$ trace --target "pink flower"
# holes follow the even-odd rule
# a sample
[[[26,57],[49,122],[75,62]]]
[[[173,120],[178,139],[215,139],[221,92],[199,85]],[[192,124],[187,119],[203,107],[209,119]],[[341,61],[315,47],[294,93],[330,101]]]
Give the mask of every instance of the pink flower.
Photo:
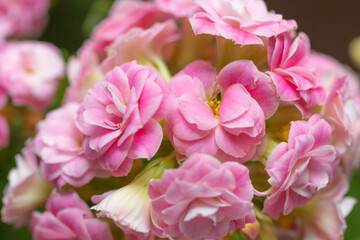
[[[90,181],[95,177],[105,177],[108,175],[99,166],[86,158],[82,145],[82,141],[83,135],[77,127],[75,122],[79,105],[75,103],[70,103],[52,111],[46,115],[46,119],[38,123],[37,128],[37,134],[34,140],[35,147],[37,155],[42,159],[41,164],[42,173],[47,180],[53,183],[56,187],[60,188],[67,184],[77,187],[81,187]]]
[[[11,36],[19,37],[34,36],[38,36],[42,32],[44,28],[47,23],[47,12],[50,4],[50,0],[10,0],[12,1],[4,0],[0,0],[0,19],[1,25],[6,24],[7,26],[6,34],[4,35]]]
[[[170,15],[162,11],[157,7],[155,3],[151,2],[145,2],[137,0],[133,1],[129,0],[125,0],[123,1],[119,1],[114,4],[110,12],[110,16],[103,20],[100,24],[96,26],[91,36],[91,40],[93,45],[93,50],[98,53],[102,53],[105,47],[109,45],[119,36],[125,33],[129,30],[133,28],[138,27],[143,29],[147,29],[151,27],[154,23],[158,22],[162,22],[170,18]]]
[[[85,154],[92,159],[96,159],[103,168],[109,171],[114,175],[119,176],[127,175],[131,168],[134,159],[142,158],[151,159],[157,151],[161,143],[163,135],[161,127],[157,120],[164,118],[172,101],[168,92],[166,83],[152,68],[139,65],[133,62],[115,68],[107,74],[102,82],[96,83],[92,89],[90,89],[83,102],[78,114],[78,122],[81,132],[85,134],[84,141]]]
[[[270,79],[266,74],[259,72],[253,62],[245,60],[240,60],[229,64],[220,71],[216,81],[216,70],[209,63],[201,61],[193,62],[171,79],[170,88],[177,98],[177,105],[166,119],[166,129],[173,146],[178,153],[187,156],[196,153],[206,153],[217,156],[222,160],[232,160],[244,162],[254,157],[265,133],[265,117],[271,116],[275,111],[278,105],[274,87]]]
[[[360,142],[360,124],[357,120],[360,115],[360,99],[358,78],[354,72],[348,67],[343,65],[331,57],[320,53],[312,52],[310,56],[310,64],[313,66],[315,75],[317,75],[322,82],[326,89],[327,94],[322,111],[322,116],[334,129],[331,142],[337,149],[340,154],[341,154],[342,166],[347,174],[351,175],[352,171],[359,165],[359,160],[360,152],[358,147]]]
[[[192,17],[194,14],[200,10],[200,7],[194,3],[194,0],[155,0],[155,2],[159,8],[160,9],[165,12],[171,13],[172,14],[176,17],[180,18],[181,17]]]
[[[92,46],[90,42],[86,42],[81,48],[78,52],[78,55],[70,57],[67,64],[67,75],[69,83],[69,86],[66,90],[65,96],[63,101],[66,103],[71,102],[81,102],[89,89],[97,82],[102,80],[105,74],[100,70],[98,55],[93,51]]]
[[[324,120],[317,115],[313,115],[308,121],[298,121],[292,122],[290,130],[288,143],[284,142],[280,143],[272,152],[267,162],[266,170],[271,178],[267,181],[273,186],[269,190],[270,196],[265,200],[263,212],[267,213],[275,219],[279,217],[282,212],[285,215],[289,214],[293,209],[303,206],[330,182],[334,169],[339,161],[335,148],[329,144],[332,131],[330,125]]]
[[[93,217],[92,213],[85,202],[74,192],[70,191],[71,192],[57,193],[54,189],[46,205],[46,210],[44,213],[34,212],[31,221],[29,225],[34,239],[37,240],[60,239],[75,239],[98,240],[108,240],[113,239],[108,224]]]
[[[346,223],[345,218],[350,212],[356,202],[354,198],[344,196],[349,189],[349,182],[346,176],[342,173],[340,168],[335,169],[335,170],[333,179],[327,187],[321,190],[319,194],[302,209],[299,209],[298,214],[294,214],[297,218],[297,224],[300,231],[298,235],[302,234],[302,239],[323,239],[336,240],[344,238],[344,233],[346,229]]]
[[[308,38],[304,33],[300,33],[298,37],[292,42],[292,33],[285,33],[269,39],[268,46],[268,61],[270,69],[267,73],[271,77],[275,84],[279,98],[283,103],[293,104],[302,112],[303,116],[311,116],[311,107],[323,103],[325,96],[325,92],[318,79],[310,71],[307,66],[308,57],[310,52],[310,43]]]
[[[244,45],[250,45],[252,44],[263,45],[262,36],[267,38],[279,35],[281,33],[298,28],[295,20],[283,20],[281,15],[269,12],[265,3],[261,0],[195,0],[195,3],[199,5],[204,11],[196,13],[190,20],[192,26],[195,34],[208,34],[222,37],[233,41],[237,44]]]
[[[25,105],[35,109],[45,109],[52,101],[56,92],[59,81],[63,76],[64,70],[64,62],[58,49],[51,44],[33,41],[24,41],[20,42],[10,42],[4,45],[0,49],[0,81],[7,91],[15,105]]]
[[[349,115],[345,111],[345,95],[347,91],[348,82],[345,77],[335,79],[330,86],[327,98],[324,107],[322,116],[334,127],[332,142],[336,147],[340,154],[343,154],[349,147],[351,145],[352,139],[350,131],[351,127],[351,121]],[[356,111],[356,107],[350,110],[351,111]]]
[[[178,29],[175,22],[170,20],[160,23],[156,23],[151,27],[145,30],[141,28],[133,28],[126,33],[119,36],[109,47],[107,56],[104,60],[101,65],[103,72],[107,72],[117,66],[130,61],[136,60],[147,65],[153,62],[157,63],[157,59],[164,59],[166,55],[171,55],[165,51],[171,49],[169,44],[175,42],[179,37]]]
[[[12,224],[17,228],[28,223],[32,213],[37,208],[43,205],[51,192],[51,187],[49,183],[43,179],[38,168],[38,162],[33,152],[33,144],[31,140],[28,140],[21,154],[16,155],[16,167],[11,170],[8,177],[9,182],[4,192],[3,202],[3,206],[1,210],[2,221],[6,223]]]
[[[96,215],[99,217],[106,217],[112,219],[115,224],[124,232],[126,239],[135,240],[150,240],[154,238],[150,216],[150,200],[147,189],[147,183],[131,183],[117,190],[107,192],[99,196],[93,196],[92,201],[97,204],[90,209],[92,209],[100,212]]]
[[[189,239],[220,238],[224,237],[227,233],[235,229],[244,228],[246,223],[255,223],[255,215],[252,209],[253,188],[250,181],[248,169],[239,163],[233,162],[220,163],[217,159],[209,155],[203,154],[195,154],[188,159],[177,169],[166,170],[160,180],[152,180],[149,184],[149,192],[153,214],[154,225],[158,227],[158,234],[162,237],[170,236]]]

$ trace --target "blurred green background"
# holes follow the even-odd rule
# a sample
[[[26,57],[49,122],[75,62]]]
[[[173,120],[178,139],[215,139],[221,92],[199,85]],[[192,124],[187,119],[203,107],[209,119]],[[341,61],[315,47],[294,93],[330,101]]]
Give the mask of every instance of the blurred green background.
[[[288,19],[292,18],[296,19],[299,25],[299,30],[307,33],[312,41],[312,47],[317,50],[331,55],[350,65],[352,65],[347,55],[347,45],[350,40],[360,34],[358,25],[360,22],[360,15],[354,12],[355,3],[358,11],[360,8],[360,1],[356,0],[350,0],[338,7],[338,0],[330,1],[296,0],[291,1],[285,0],[266,0],[270,9],[274,9],[277,13],[281,13]],[[61,49],[65,58],[71,55],[74,55],[83,42],[88,37],[91,30],[100,20],[106,16],[113,0],[53,0],[50,12],[50,21],[46,30],[39,40],[51,42]],[[7,176],[9,171],[15,164],[14,155],[19,153],[26,138],[19,129],[23,128],[24,124],[24,120],[19,115],[10,123],[11,131],[11,142],[8,148],[0,152],[0,197],[2,200],[3,190],[7,182]],[[358,223],[360,215],[360,204],[357,204],[347,219],[348,228],[344,239],[356,240],[360,240],[360,224]],[[31,236],[25,227],[15,230],[9,225],[4,224],[0,222],[0,239],[9,240],[22,240],[31,239]],[[358,170],[354,175],[351,184],[350,190],[347,195],[352,196],[360,200],[360,173]],[[64,78],[59,91],[57,105],[59,103],[67,83]],[[329,22],[335,22],[339,25],[329,27]],[[332,14],[333,11],[338,12],[337,16]],[[318,8],[321,8],[321,14],[319,14]],[[327,38],[329,41],[322,40]],[[324,29],[320,32],[318,29]]]

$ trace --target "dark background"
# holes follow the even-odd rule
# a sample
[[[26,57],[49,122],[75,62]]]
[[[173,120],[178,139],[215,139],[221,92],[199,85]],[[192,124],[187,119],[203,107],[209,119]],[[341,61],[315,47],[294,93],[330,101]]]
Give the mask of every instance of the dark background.
[[[295,19],[299,26],[298,30],[306,33],[309,35],[313,49],[331,55],[336,58],[345,63],[351,65],[350,59],[348,55],[348,44],[355,37],[360,35],[360,0],[265,0],[269,9],[275,10],[275,12],[283,14],[285,19]],[[39,40],[51,42],[61,48],[65,57],[73,55],[87,37],[93,26],[97,24],[106,14],[113,0],[53,0],[50,12],[50,22],[45,32]],[[19,136],[17,131],[12,130],[12,143],[8,150],[0,151],[0,197],[2,198],[3,189],[5,185],[8,172],[14,165],[14,155],[19,152],[22,145],[23,137]],[[359,222],[360,212],[360,203],[347,218],[348,228],[344,239],[356,240],[360,240],[360,226]],[[0,223],[0,239],[9,240],[21,240],[32,239],[26,228],[14,231],[11,226]],[[360,200],[360,175],[358,170],[351,183],[351,187],[348,195],[353,196]],[[10,125],[16,129],[16,124],[21,125],[15,122]]]
[[[269,9],[273,10],[277,13],[281,13],[285,19],[295,19],[299,26],[298,30],[307,33],[311,41],[312,48],[316,50],[330,55],[345,63],[350,65],[351,63],[348,52],[348,44],[353,38],[360,35],[360,0],[265,0]]]

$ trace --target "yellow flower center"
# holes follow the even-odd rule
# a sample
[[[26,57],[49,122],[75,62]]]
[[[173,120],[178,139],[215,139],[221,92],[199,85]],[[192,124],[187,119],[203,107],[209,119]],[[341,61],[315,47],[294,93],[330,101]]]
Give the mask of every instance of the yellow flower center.
[[[208,106],[210,107],[215,116],[218,116],[219,115],[219,111],[221,103],[221,100],[217,98],[217,96],[210,98],[207,101]]]

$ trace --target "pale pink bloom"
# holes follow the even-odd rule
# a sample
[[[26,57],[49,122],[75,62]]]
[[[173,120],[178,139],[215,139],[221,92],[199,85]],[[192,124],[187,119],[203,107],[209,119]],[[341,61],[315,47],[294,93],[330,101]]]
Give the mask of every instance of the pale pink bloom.
[[[155,3],[150,1],[146,2],[141,1],[137,0],[124,0],[115,2],[115,3],[110,11],[110,15],[97,25],[91,35],[91,39],[93,46],[93,50],[98,53],[102,53],[105,47],[109,45],[119,36],[125,33],[132,28],[137,27],[144,29],[150,28],[154,23],[158,22],[162,22],[170,18],[170,15],[162,11],[157,7]]]
[[[201,9],[200,8],[196,3],[195,5],[194,0],[155,0],[155,2],[159,8],[160,9],[165,12],[170,13],[176,17],[180,18],[181,17],[191,17],[197,12]]]
[[[344,238],[344,233],[346,229],[346,223],[345,218],[350,212],[356,203],[356,199],[349,197],[344,197],[349,188],[349,182],[346,176],[341,171],[338,167],[334,173],[334,176],[331,182],[326,188],[322,189],[318,196],[306,207],[307,215],[304,216],[299,223],[300,226],[302,239],[308,239],[321,240],[323,239],[336,240]]]
[[[207,34],[224,37],[223,38],[232,40],[234,43],[242,45],[253,45],[251,44],[263,45],[263,41],[261,37],[269,38],[270,37],[276,36],[284,32],[296,29],[298,24],[293,20],[283,20],[281,15],[268,11],[266,4],[263,0],[195,0],[195,3],[199,5],[203,10],[195,14],[190,20],[193,29],[196,34]]]
[[[69,85],[66,90],[64,101],[65,103],[72,102],[81,102],[89,89],[93,86],[93,84],[103,79],[104,75],[99,66],[99,62],[98,55],[93,51],[91,42],[86,42],[81,48],[78,52],[77,56],[70,57],[67,63],[67,74]]]
[[[2,221],[6,223],[12,224],[17,228],[28,223],[32,213],[37,208],[44,205],[51,191],[51,185],[45,180],[44,180],[40,173],[37,159],[33,151],[33,144],[31,140],[28,140],[21,154],[16,155],[15,159],[16,161],[16,167],[11,170],[8,177],[9,182],[4,191],[3,204],[1,211]]]
[[[149,63],[156,62],[157,59],[163,59],[170,54],[165,51],[170,48],[169,44],[174,42],[180,37],[176,24],[172,19],[161,23],[156,23],[151,27],[147,29],[137,28],[133,28],[126,33],[119,36],[107,49],[107,56],[101,64],[102,69],[105,73],[117,66],[130,61],[136,60],[147,65]]]
[[[290,130],[288,143],[284,142],[280,143],[272,152],[267,162],[266,170],[270,177],[268,181],[272,186],[264,195],[269,194],[264,203],[264,207],[263,211],[276,219],[282,214],[287,215],[295,208],[302,207],[330,182],[335,168],[338,163],[338,157],[335,148],[329,144],[332,131],[330,125],[324,120],[317,115],[313,115],[308,121],[298,121],[292,122]]]
[[[149,192],[154,223],[160,237],[173,236],[188,239],[204,239],[208,238],[212,239],[221,238],[235,229],[244,228],[246,223],[255,223],[255,215],[252,209],[253,188],[250,181],[248,169],[239,163],[233,162],[220,163],[217,159],[209,155],[203,154],[195,154],[188,159],[177,169],[165,170],[160,180],[152,180],[149,184]]]
[[[92,197],[93,202],[98,204],[90,208],[100,212],[96,215],[100,217],[106,217],[112,219],[115,224],[127,235],[127,239],[139,239],[137,240],[153,239],[154,236],[150,216],[150,199],[148,193],[147,184],[131,183],[115,191],[108,192],[100,196],[96,196]]]
[[[360,162],[360,147],[359,149],[360,143],[360,121],[357,119],[354,124],[353,124],[351,129],[352,137],[352,143],[345,153],[341,156],[341,159],[342,165],[346,174],[350,177],[352,173],[358,169]],[[358,104],[357,108],[359,108],[360,107]]]
[[[44,177],[58,188],[62,188],[66,183],[76,187],[81,187],[90,181],[95,177],[105,177],[109,175],[95,163],[86,158],[82,145],[83,136],[75,123],[79,104],[75,103],[70,103],[48,113],[43,121],[39,122],[37,126],[37,133],[34,142],[36,153],[41,159],[40,166]]]
[[[307,66],[308,62],[308,58],[310,51],[310,43],[306,34],[300,33],[292,42],[292,33],[285,33],[269,39],[268,46],[268,62],[270,70],[267,72],[273,80],[276,87],[278,96],[283,103],[290,104],[294,104],[301,112],[305,116],[311,116],[311,107],[317,105],[322,104],[325,98],[325,92],[320,82],[312,73]]]
[[[46,209],[44,213],[36,212],[33,213],[29,226],[34,240],[62,239],[65,240],[79,239],[84,240],[109,240],[113,239],[111,232],[107,223],[93,217],[92,213],[87,205],[75,192],[71,191],[62,193],[58,193],[54,190],[48,200],[46,205]]]
[[[330,240],[336,240],[343,239],[346,228],[346,223],[345,218],[347,214],[348,209],[352,209],[352,208],[356,202],[355,198],[345,197],[342,201],[338,202],[332,199],[328,199],[323,201],[318,201],[314,203],[310,208],[309,206],[308,216],[298,222],[298,226],[299,231],[297,237],[292,239],[297,240],[301,235],[301,239],[305,240],[309,239],[314,240],[321,240],[325,239]]]
[[[50,5],[50,0],[0,0],[0,27],[5,24],[7,25],[6,36],[24,37],[29,36],[38,36],[43,30],[47,23],[47,12]]]
[[[321,82],[324,87],[324,88],[328,89],[335,79],[337,79],[345,76],[346,74],[345,69],[342,65],[342,64],[332,57],[328,55],[322,53],[314,52],[316,51],[311,51],[308,57],[308,67],[313,73]]]
[[[134,159],[141,158],[151,159],[157,151],[161,143],[163,135],[161,127],[157,120],[164,118],[172,102],[167,87],[165,80],[158,75],[156,71],[149,67],[139,65],[133,62],[115,68],[106,75],[104,80],[95,84],[85,97],[78,114],[78,124],[81,131],[85,136],[83,145],[85,150],[85,154],[91,159],[96,159],[103,168],[107,170],[112,174],[118,176],[124,176],[130,171]]]
[[[35,109],[43,109],[50,105],[55,95],[59,81],[63,77],[64,71],[64,63],[60,51],[54,46],[48,43],[32,41],[24,41],[20,42],[10,42],[3,45],[0,49],[0,81],[10,96],[14,105],[28,106]]]
[[[240,60],[229,64],[220,71],[216,80],[216,69],[206,62],[202,61],[193,62],[171,79],[170,87],[177,99],[177,104],[166,120],[166,127],[169,138],[177,152],[182,155],[189,156],[194,153],[206,153],[217,156],[222,160],[231,160],[242,162],[249,160],[254,156],[261,145],[261,141],[265,133],[265,118],[269,117],[276,111],[278,104],[274,87],[269,77],[257,69],[253,62],[245,60]]]
[[[332,144],[335,145],[340,154],[344,154],[351,144],[352,140],[351,131],[350,133],[352,123],[349,115],[345,111],[345,96],[348,89],[348,82],[345,76],[340,78],[334,79],[329,88],[328,95],[324,107],[322,115],[334,128],[332,136]],[[355,116],[358,115],[359,107],[355,105],[350,111],[355,112]],[[347,104],[351,103],[349,100]]]
[[[323,109],[322,114],[325,119],[334,129],[332,136],[332,143],[336,146],[338,151],[342,154],[342,165],[345,171],[349,175],[358,166],[360,158],[359,143],[360,145],[360,122],[357,120],[360,116],[360,96],[358,78],[354,72],[348,67],[343,65],[332,57],[320,53],[312,52],[310,55],[310,60],[309,62],[313,68],[314,74],[318,76],[326,88],[327,95]]]

